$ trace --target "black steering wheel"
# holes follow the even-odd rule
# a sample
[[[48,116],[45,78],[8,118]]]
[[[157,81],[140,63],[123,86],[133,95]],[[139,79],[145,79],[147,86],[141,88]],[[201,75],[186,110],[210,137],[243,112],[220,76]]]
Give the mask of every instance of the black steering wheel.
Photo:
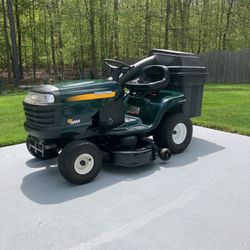
[[[107,66],[108,66],[111,71],[111,76],[113,80],[118,82],[121,76],[122,75],[127,73],[131,68],[132,67],[128,64],[117,60],[111,59],[105,59],[104,61]]]
[[[128,64],[121,61],[116,60],[112,59],[105,59],[104,61],[107,66],[112,69],[130,69],[131,66]]]

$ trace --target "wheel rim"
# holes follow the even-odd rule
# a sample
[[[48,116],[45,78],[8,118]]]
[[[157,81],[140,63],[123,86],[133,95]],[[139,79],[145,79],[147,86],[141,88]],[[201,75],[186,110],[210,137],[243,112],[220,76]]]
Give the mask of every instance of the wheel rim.
[[[94,165],[94,159],[90,154],[84,153],[86,154],[82,154],[77,157],[74,164],[74,168],[75,170],[78,174],[83,175],[87,174],[93,169]]]
[[[186,124],[180,123],[176,125],[173,131],[172,137],[175,144],[181,144],[185,141],[187,134],[187,129],[185,125]]]

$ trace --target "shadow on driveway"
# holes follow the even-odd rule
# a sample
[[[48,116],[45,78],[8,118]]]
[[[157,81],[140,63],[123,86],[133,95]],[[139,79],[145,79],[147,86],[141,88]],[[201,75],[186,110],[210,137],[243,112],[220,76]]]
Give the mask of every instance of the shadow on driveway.
[[[25,176],[21,185],[21,190],[25,196],[34,202],[41,204],[55,204],[64,202],[91,194],[97,191],[113,185],[117,183],[127,181],[127,182],[139,179],[151,175],[155,172],[161,170],[161,168],[178,167],[184,167],[195,161],[199,158],[225,149],[224,147],[208,141],[198,138],[193,138],[191,145],[186,151],[179,155],[175,155],[168,163],[157,160],[149,165],[136,168],[126,168],[110,166],[104,166],[103,169],[97,177],[91,182],[85,185],[79,186],[73,185],[64,180],[59,173],[57,167],[57,158],[51,160],[41,161],[36,159],[28,160],[25,164],[31,168],[41,169]]]

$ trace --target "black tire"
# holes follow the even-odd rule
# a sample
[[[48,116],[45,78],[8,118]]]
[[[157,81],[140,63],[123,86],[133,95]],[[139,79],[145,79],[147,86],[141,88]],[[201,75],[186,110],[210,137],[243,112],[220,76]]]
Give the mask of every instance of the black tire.
[[[34,156],[36,158],[42,160],[51,159],[58,156],[58,152],[57,149],[53,149],[45,150],[44,154],[42,156],[42,153],[38,151],[35,151],[30,145],[34,144],[34,143],[31,137],[28,137],[26,141],[26,146],[30,154]]]
[[[176,154],[180,153],[186,149],[190,143],[192,138],[193,128],[190,118],[183,114],[181,113],[177,113],[179,114],[168,114],[164,117],[159,126],[155,132],[154,137],[154,139],[158,147],[163,148],[168,148],[170,149],[172,153]],[[181,131],[178,134],[177,131]]]
[[[87,183],[94,179],[100,171],[102,167],[102,153],[95,144],[87,141],[73,141],[65,146],[59,156],[58,161],[58,167],[61,174],[66,180],[74,184],[79,185]]]

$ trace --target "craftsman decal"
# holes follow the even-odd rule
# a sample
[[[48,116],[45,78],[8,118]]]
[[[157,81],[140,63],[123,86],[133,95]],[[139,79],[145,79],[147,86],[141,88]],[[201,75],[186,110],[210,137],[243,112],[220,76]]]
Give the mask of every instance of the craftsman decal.
[[[70,97],[66,99],[67,102],[71,102],[82,101],[90,100],[103,99],[115,97],[116,93],[113,91],[98,91],[100,92],[96,92],[88,94],[79,95]]]

